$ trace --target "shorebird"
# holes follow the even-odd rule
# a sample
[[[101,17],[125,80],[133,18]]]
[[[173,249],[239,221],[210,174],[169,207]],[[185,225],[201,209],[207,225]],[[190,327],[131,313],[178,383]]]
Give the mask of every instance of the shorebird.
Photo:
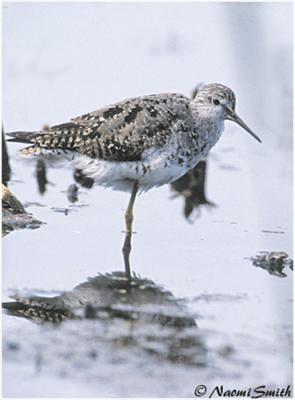
[[[43,131],[27,132],[13,132],[7,135],[13,137],[12,141],[27,143],[31,145],[21,150],[24,155],[54,154],[74,162],[75,166],[86,177],[98,184],[118,190],[132,192],[125,215],[126,235],[122,250],[127,278],[131,280],[130,258],[133,217],[133,208],[137,193],[172,182],[184,175],[187,171],[195,167],[199,161],[203,160],[219,139],[224,129],[224,121],[229,120],[238,124],[257,140],[261,141],[235,112],[235,94],[231,89],[223,85],[214,83],[200,86],[193,99],[174,93],[150,95],[127,99],[90,113],[74,118],[70,122],[54,126]]]

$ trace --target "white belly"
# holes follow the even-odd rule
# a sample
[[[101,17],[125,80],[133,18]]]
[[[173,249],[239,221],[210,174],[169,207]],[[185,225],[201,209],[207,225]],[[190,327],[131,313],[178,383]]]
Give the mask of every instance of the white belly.
[[[77,154],[74,160],[75,167],[81,169],[84,174],[94,180],[95,184],[110,187],[116,190],[129,191],[132,187],[134,181],[139,182],[139,191],[145,191],[158,186],[164,185],[177,179],[186,173],[189,169],[185,164],[181,165],[176,161],[171,162],[167,160],[167,155],[160,153],[156,154],[154,153],[149,157],[144,160],[146,161],[126,162],[109,161],[89,159],[91,158]]]

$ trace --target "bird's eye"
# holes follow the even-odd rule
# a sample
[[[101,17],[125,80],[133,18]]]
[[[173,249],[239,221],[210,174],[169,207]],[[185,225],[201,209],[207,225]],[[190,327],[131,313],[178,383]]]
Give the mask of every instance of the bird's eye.
[[[216,105],[220,105],[220,101],[217,99],[213,99],[213,104]]]

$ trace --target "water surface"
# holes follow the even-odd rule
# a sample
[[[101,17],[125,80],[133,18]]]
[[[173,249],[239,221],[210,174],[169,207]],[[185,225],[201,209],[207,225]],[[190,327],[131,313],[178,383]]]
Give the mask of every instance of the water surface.
[[[195,321],[191,327],[164,326],[156,321],[112,317],[93,319],[74,319],[58,325],[39,325],[22,318],[3,315],[3,392],[5,396],[49,397],[100,396],[135,396],[192,397],[197,384],[205,384],[210,388],[222,384],[229,388],[245,388],[259,386],[282,387],[291,383],[292,293],[292,270],[285,268],[286,277],[279,277],[253,265],[250,259],[261,251],[283,251],[292,256],[291,168],[292,118],[291,70],[289,64],[291,37],[288,5],[208,5],[123,5],[115,5],[102,3],[83,5],[6,4],[4,10],[4,126],[7,131],[21,129],[38,129],[46,123],[55,124],[122,98],[153,92],[179,91],[188,94],[199,81],[219,81],[233,87],[237,93],[239,113],[264,142],[261,146],[237,126],[226,122],[226,132],[208,159],[207,195],[218,207],[201,209],[201,215],[191,225],[183,216],[183,198],[174,199],[169,185],[141,195],[136,200],[133,245],[131,260],[133,271],[143,279],[151,280],[155,286],[169,292],[186,317]],[[28,161],[19,158],[17,152],[21,145],[8,144],[13,175],[9,187],[36,218],[46,224],[35,230],[18,230],[3,239],[3,299],[8,302],[10,294],[53,296],[72,289],[89,278],[123,269],[121,250],[124,238],[124,212],[129,195],[96,187],[90,190],[79,188],[77,203],[69,202],[66,191],[73,181],[73,170],[66,164],[48,166],[46,192],[42,196],[38,191],[36,179],[36,160]],[[237,19],[248,28],[239,33],[241,42],[234,41],[239,24],[233,24]],[[274,40],[273,31],[282,15],[286,22]],[[207,26],[210,32],[205,47],[202,38]],[[161,302],[149,307],[151,312],[158,313]],[[257,39],[257,34],[263,38],[263,52]],[[282,71],[278,75],[278,54]],[[124,16],[131,19],[123,24]]]

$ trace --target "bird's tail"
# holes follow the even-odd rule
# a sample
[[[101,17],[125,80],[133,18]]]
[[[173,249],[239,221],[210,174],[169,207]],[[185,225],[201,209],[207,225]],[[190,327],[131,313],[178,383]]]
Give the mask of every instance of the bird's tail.
[[[11,142],[23,143],[27,144],[31,143],[31,139],[37,134],[37,132],[27,131],[18,131],[14,132],[10,132],[5,134],[9,137],[8,141]]]
[[[53,322],[57,323],[63,321],[65,319],[69,319],[74,318],[72,314],[68,309],[64,308],[57,309],[59,308],[46,309],[42,304],[38,305],[26,304],[20,301],[16,301],[14,302],[10,302],[2,303],[2,307],[8,315],[26,318],[33,320],[38,323],[41,323],[47,321]]]

